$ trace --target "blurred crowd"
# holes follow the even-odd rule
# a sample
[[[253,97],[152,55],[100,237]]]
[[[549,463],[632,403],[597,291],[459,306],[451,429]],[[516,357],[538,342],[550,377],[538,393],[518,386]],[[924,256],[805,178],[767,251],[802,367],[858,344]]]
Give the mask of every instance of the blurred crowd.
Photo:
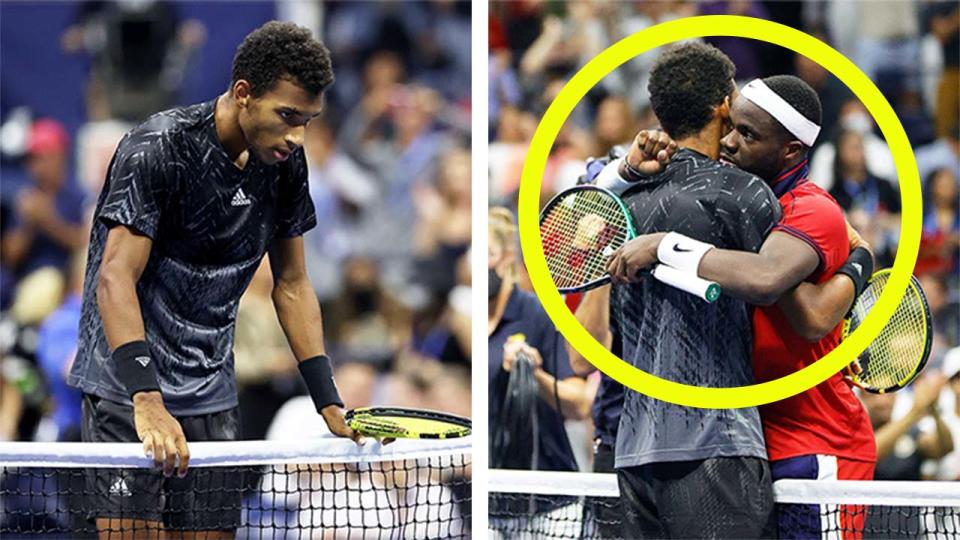
[[[524,1],[491,3],[489,25],[489,82],[490,204],[514,209],[525,154],[540,117],[568,79],[591,58],[621,38],[659,23],[683,17],[720,14],[745,15],[775,21],[815,35],[851,59],[874,81],[896,112],[910,140],[918,166],[923,196],[923,234],[915,272],[929,299],[935,330],[932,355],[924,377],[908,390],[885,396],[868,396],[864,399],[877,428],[889,424],[887,456],[914,459],[916,467],[890,474],[895,477],[960,479],[960,338],[960,81],[960,6],[953,0],[804,1],[798,2],[744,0],[712,1],[605,2],[600,0]],[[845,211],[847,219],[875,249],[878,269],[891,266],[897,250],[901,213],[897,174],[889,148],[868,111],[844,84],[818,64],[795,52],[760,41],[713,36],[705,39],[722,50],[736,63],[738,84],[774,74],[796,74],[818,91],[824,110],[822,132],[812,152],[810,179],[829,191]],[[639,130],[659,127],[648,100],[647,81],[657,50],[632,59],[603,79],[578,105],[563,126],[549,156],[543,181],[542,201],[577,182],[588,158],[604,156],[614,145],[629,144]],[[581,468],[589,471],[591,426],[575,411],[568,415],[567,427]],[[529,291],[529,282],[521,275],[518,282]]]
[[[470,74],[470,4],[439,0],[419,3],[368,2],[276,3],[274,14],[312,29],[331,50],[337,82],[327,94],[324,114],[309,124],[305,145],[311,194],[319,225],[304,236],[308,269],[323,311],[325,340],[347,408],[381,404],[433,408],[469,416],[470,412]],[[211,22],[187,18],[180,11],[191,6],[165,2],[82,2],[56,42],[38,41],[34,48],[60,47],[62,53],[90,66],[85,87],[61,87],[50,97],[84,94],[85,122],[76,130],[39,107],[26,107],[8,94],[0,106],[3,175],[0,218],[0,440],[79,440],[80,395],[63,382],[76,351],[85,253],[93,210],[115,147],[126,130],[163,108],[187,104],[180,92],[198,54],[214,55],[227,73],[236,43],[210,43]],[[236,329],[235,362],[240,394],[243,439],[256,439],[304,433],[303,418],[315,415],[272,307],[270,268],[264,261],[239,305]],[[265,19],[238,20],[231,4],[205,6],[222,12],[216,23],[242,25],[240,36],[264,23]]]

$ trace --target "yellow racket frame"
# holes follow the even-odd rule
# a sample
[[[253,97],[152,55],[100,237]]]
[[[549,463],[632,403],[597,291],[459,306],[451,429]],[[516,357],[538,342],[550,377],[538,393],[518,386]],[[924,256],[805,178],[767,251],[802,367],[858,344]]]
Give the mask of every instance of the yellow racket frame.
[[[858,358],[869,357],[870,362],[893,363],[898,348],[903,355],[909,355],[908,360],[914,364],[890,384],[880,385],[865,379],[872,370],[865,370],[860,373],[848,372],[847,379],[866,391],[880,394],[896,391],[909,385],[923,370],[930,356],[933,332],[931,315],[927,299],[918,280],[912,275],[907,289],[894,314],[878,336]],[[880,295],[891,273],[891,269],[884,269],[875,273],[871,278],[865,290],[856,301],[850,315],[844,321],[841,339],[846,339],[855,329],[852,324],[853,314],[862,320],[873,306],[873,302]]]
[[[366,436],[382,438],[436,439],[451,439],[471,435],[471,422],[469,418],[438,411],[398,407],[367,407],[349,410],[345,416],[348,425],[354,430]]]

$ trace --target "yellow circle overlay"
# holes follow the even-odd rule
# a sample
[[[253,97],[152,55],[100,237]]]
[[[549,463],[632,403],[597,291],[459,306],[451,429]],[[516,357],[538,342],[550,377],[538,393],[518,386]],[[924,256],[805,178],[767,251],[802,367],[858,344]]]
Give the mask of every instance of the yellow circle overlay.
[[[847,58],[821,41],[801,31],[773,22],[742,16],[699,16],[659,24],[615,43],[589,62],[570,79],[547,110],[534,135],[523,169],[518,202],[521,245],[535,291],[554,324],[571,345],[600,370],[629,388],[660,400],[680,405],[704,408],[739,408],[766,404],[798,394],[824,381],[843,368],[875,339],[891,316],[904,293],[917,258],[921,233],[922,207],[918,171],[910,143],[894,111],[873,83]],[[877,122],[893,154],[898,175],[902,201],[901,236],[892,274],[881,296],[861,326],[835,349],[813,364],[782,378],[760,384],[728,388],[697,387],[660,378],[638,369],[609,352],[582,327],[567,307],[552,280],[543,254],[538,222],[540,187],[548,155],[562,125],[577,104],[602,78],[628,60],[651,49],[674,42],[704,36],[729,36],[762,40],[788,48],[817,62],[843,81],[864,104]]]

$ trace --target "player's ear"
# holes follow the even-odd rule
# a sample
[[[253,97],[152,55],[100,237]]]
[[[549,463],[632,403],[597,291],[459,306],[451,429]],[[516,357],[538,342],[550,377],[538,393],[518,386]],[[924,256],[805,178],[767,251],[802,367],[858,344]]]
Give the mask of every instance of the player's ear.
[[[806,148],[803,143],[794,140],[787,143],[784,147],[784,151],[783,160],[786,162],[791,162],[802,157],[802,155]]]
[[[731,97],[729,96],[725,96],[723,101],[717,108],[717,116],[725,123],[729,121],[730,113],[731,101]]]
[[[234,83],[232,90],[233,96],[238,105],[242,108],[246,107],[251,97],[250,86],[247,80],[241,79]]]

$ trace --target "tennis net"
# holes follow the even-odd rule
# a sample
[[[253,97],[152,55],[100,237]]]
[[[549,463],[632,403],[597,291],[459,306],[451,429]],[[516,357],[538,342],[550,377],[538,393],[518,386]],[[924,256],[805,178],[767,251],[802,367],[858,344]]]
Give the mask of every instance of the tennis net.
[[[960,538],[960,483],[950,482],[832,481],[784,480],[773,484],[778,513],[789,513],[799,505],[816,506],[820,522],[812,524],[822,538],[857,538],[861,530],[863,538]],[[489,526],[491,538],[554,538],[558,539],[611,538],[629,538],[637,536],[623,529],[623,520],[626,510],[621,504],[615,474],[498,470],[490,470],[489,475]]]
[[[338,539],[459,538],[470,535],[470,438],[447,440],[400,440],[385,446],[371,442],[361,448],[349,440],[330,437],[310,440],[191,443],[190,470],[185,478],[165,478],[144,455],[140,443],[0,443],[0,538],[96,538],[98,526],[112,538],[161,538],[160,525],[165,532],[235,530],[237,538],[334,538]]]

